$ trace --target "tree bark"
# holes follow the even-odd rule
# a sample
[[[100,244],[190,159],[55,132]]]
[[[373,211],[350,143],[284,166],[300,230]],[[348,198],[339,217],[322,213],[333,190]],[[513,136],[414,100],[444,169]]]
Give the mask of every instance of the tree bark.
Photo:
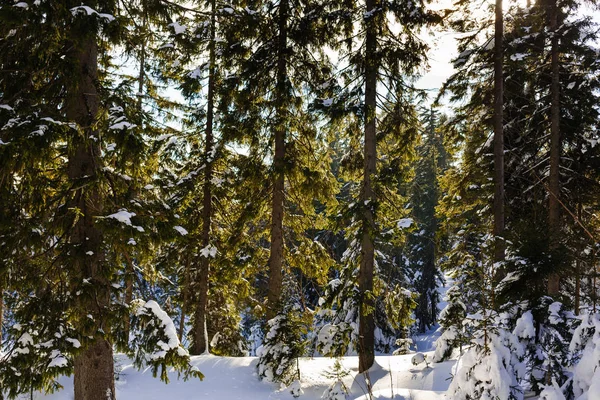
[[[132,260],[126,252],[124,252],[127,263],[125,278],[125,295],[124,302],[127,307],[130,306],[133,299],[133,286],[135,274],[135,267]],[[126,344],[129,342],[130,330],[130,326],[131,324],[129,312],[124,315],[124,329],[123,338]]]
[[[181,309],[181,316],[179,326],[179,334],[178,334],[180,341],[183,341],[183,337],[185,332],[185,321],[186,313],[188,309],[189,298],[190,274],[190,261],[189,256],[186,260],[184,274],[184,281],[182,286],[183,295]]]
[[[374,333],[375,329],[373,289],[374,261],[375,250],[374,243],[375,224],[373,210],[376,198],[372,185],[372,180],[376,172],[376,94],[378,65],[377,60],[377,42],[376,9],[380,5],[374,0],[366,0],[366,11],[371,17],[366,21],[365,86],[365,117],[364,158],[363,184],[361,198],[364,209],[359,278],[359,291],[361,298],[361,306],[359,322],[359,373],[367,371],[374,364]]]
[[[140,115],[143,111],[143,96],[145,73],[146,41],[145,32],[147,21],[146,2],[143,0],[142,5],[143,18],[142,16],[142,35],[143,35],[140,52],[140,66],[138,76],[137,110]],[[125,276],[125,288],[126,288],[124,301],[126,306],[129,307],[133,299],[133,288],[134,284],[135,270],[133,262],[132,262],[127,255],[127,268]],[[123,335],[124,339],[128,344],[130,333],[130,316],[127,312],[124,317],[124,325],[125,329]],[[133,188],[134,183],[131,183],[129,194],[129,201],[136,197],[137,192]]]
[[[209,49],[209,67],[205,149],[205,174],[203,186],[203,205],[202,216],[203,224],[201,236],[202,247],[205,248],[210,245],[210,234],[212,218],[212,193],[211,189],[213,174],[214,156],[214,139],[213,132],[216,55],[215,48],[216,24],[216,7],[215,0],[211,0],[211,27]],[[209,343],[207,331],[207,312],[210,266],[210,255],[200,256],[197,280],[198,294],[194,322],[194,338],[192,348],[192,354],[209,353]]]
[[[271,245],[269,261],[269,276],[267,306],[267,319],[273,318],[278,312],[280,308],[283,275],[282,274],[284,242],[283,233],[283,220],[285,195],[284,191],[285,181],[285,153],[286,121],[285,109],[287,66],[287,34],[288,0],[281,0],[279,5],[278,26],[279,31],[278,44],[278,57],[276,83],[276,125],[274,129],[275,150],[273,162],[273,187],[271,233]]]
[[[3,288],[1,284],[0,285],[0,346],[2,343],[2,339],[3,315],[3,304],[4,306],[3,299]]]
[[[142,39],[140,53],[140,68],[138,78],[138,91],[137,95],[138,97],[137,104],[138,112],[141,113],[143,105],[145,70],[146,44],[146,34],[147,16],[146,1],[144,0],[142,3],[143,12],[142,23]]]
[[[578,246],[578,252],[576,260],[575,275],[576,284],[575,287],[575,302],[574,300],[575,315],[579,315],[580,311],[580,303],[581,281],[581,257],[583,244]],[[577,216],[579,221],[582,222],[582,203],[583,202],[579,201],[577,207]]]
[[[496,0],[495,9],[494,59],[494,190],[494,198],[493,202],[494,214],[494,262],[502,262],[505,258],[505,243],[504,239],[505,219],[504,192],[504,144],[503,121],[503,60],[504,56],[503,39],[503,19],[502,0]],[[502,276],[502,268],[500,272]]]
[[[100,161],[100,137],[94,128],[99,108],[98,90],[96,86],[98,77],[98,51],[95,32],[81,22],[77,26],[83,33],[77,32],[82,39],[72,45],[68,55],[77,69],[73,75],[68,87],[65,108],[67,118],[78,124],[83,135],[75,134],[71,139],[68,163],[68,176],[75,190],[71,201],[72,207],[79,211],[69,237],[73,250],[73,265],[77,286],[85,278],[91,283],[79,300],[78,309],[82,321],[88,318],[88,314],[93,317],[94,325],[90,331],[81,333],[95,337],[93,341],[83,349],[74,362],[74,400],[115,400],[113,352],[112,345],[105,337],[110,334],[107,311],[110,304],[110,285],[105,275],[105,263],[103,251],[103,234],[96,226],[95,216],[102,215],[103,205],[102,193],[97,183],[97,177],[101,168]],[[95,2],[91,2],[90,6],[95,8]]]
[[[558,248],[560,237],[560,165],[561,139],[560,134],[560,99],[559,86],[560,82],[559,77],[559,39],[557,34],[558,24],[558,6],[555,0],[549,4],[550,9],[549,22],[549,29],[552,35],[551,40],[551,107],[550,164],[549,187],[549,217],[550,247],[551,253]],[[557,272],[553,272],[548,279],[548,295],[558,295],[560,288],[560,277]]]

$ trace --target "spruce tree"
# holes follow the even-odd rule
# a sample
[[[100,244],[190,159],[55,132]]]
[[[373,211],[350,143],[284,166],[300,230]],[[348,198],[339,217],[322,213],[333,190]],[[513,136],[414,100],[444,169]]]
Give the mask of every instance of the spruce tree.
[[[344,2],[339,14],[342,28],[339,37],[339,50],[348,67],[342,75],[348,90],[339,95],[339,99],[332,102],[338,110],[350,111],[358,117],[353,133],[358,134],[358,126],[362,125],[362,140],[355,139],[362,148],[360,152],[361,176],[356,219],[361,222],[356,240],[360,252],[353,253],[359,258],[358,293],[360,310],[358,340],[359,356],[359,372],[369,370],[374,361],[375,329],[375,295],[374,291],[375,261],[375,242],[380,230],[378,211],[381,207],[385,188],[381,183],[377,163],[378,134],[377,121],[380,107],[386,103],[389,119],[398,122],[408,117],[402,113],[407,109],[403,101],[410,97],[404,75],[412,74],[424,61],[425,45],[414,34],[421,26],[437,21],[435,16],[427,12],[422,2],[412,3],[408,6],[399,2],[382,2],[369,0],[365,2]],[[377,87],[385,83],[392,102],[380,101],[381,94]],[[360,18],[361,23],[358,35],[353,35],[352,22]],[[398,22],[400,34],[394,34],[391,26],[392,18]]]
[[[292,9],[287,1],[255,1],[230,9],[237,22],[229,26],[224,36],[233,43],[224,54],[231,54],[230,77],[226,82],[234,89],[228,111],[223,113],[223,135],[237,145],[247,146],[252,162],[267,171],[269,178],[265,183],[264,176],[253,176],[246,184],[261,188],[251,196],[263,195],[264,183],[268,184],[270,213],[253,216],[259,228],[255,235],[257,246],[264,247],[263,239],[269,243],[267,284],[264,290],[267,296],[266,319],[273,318],[284,303],[280,296],[283,272],[293,270],[300,271],[307,276],[323,278],[330,263],[328,253],[315,243],[310,227],[318,229],[323,225],[323,213],[316,210],[326,205],[334,195],[336,183],[329,169],[330,156],[327,146],[326,132],[317,128],[317,116],[307,108],[331,69],[321,48],[328,37],[321,2],[301,2]],[[255,206],[262,208],[267,199],[261,198]],[[311,261],[314,257],[324,262],[317,264]]]
[[[147,140],[154,131],[150,127],[141,132],[137,123],[143,117],[127,81],[114,77],[111,52],[123,37],[121,29],[127,19],[112,2],[94,2],[87,6],[66,2],[43,2],[27,7],[2,7],[2,34],[10,39],[2,42],[1,68],[12,72],[0,76],[0,94],[9,114],[2,114],[3,140],[8,144],[0,149],[3,159],[15,158],[16,162],[6,164],[10,185],[19,196],[19,214],[10,214],[17,222],[15,240],[22,241],[20,248],[4,260],[19,277],[14,283],[10,302],[12,321],[8,343],[11,347],[0,364],[2,385],[10,397],[32,390],[54,391],[60,387],[54,379],[60,375],[75,372],[75,399],[114,398],[113,347],[128,324],[123,316],[129,311],[117,298],[123,298],[122,286],[131,252],[139,262],[147,255],[145,251],[156,238],[162,215],[156,209],[151,191],[140,192],[135,188],[146,187],[152,176],[153,154]],[[189,359],[175,341],[163,356],[143,361],[156,367],[171,364],[190,373]],[[160,343],[146,340],[140,344],[149,352]],[[169,319],[153,307],[152,311],[165,325]],[[14,79],[30,83],[19,88]],[[31,347],[28,352],[20,351],[20,346]]]
[[[418,303],[415,313],[418,323],[418,328],[422,332],[432,327],[437,321],[438,311],[437,307],[439,300],[438,286],[442,279],[438,264],[440,235],[438,233],[438,223],[435,209],[438,203],[439,195],[438,177],[443,171],[446,156],[440,133],[437,129],[437,115],[432,107],[425,115],[425,130],[422,135],[421,142],[417,148],[418,158],[415,168],[415,176],[411,190],[410,203],[412,207],[411,214],[415,224],[414,230],[409,236],[407,243],[407,257],[414,287],[419,295]]]

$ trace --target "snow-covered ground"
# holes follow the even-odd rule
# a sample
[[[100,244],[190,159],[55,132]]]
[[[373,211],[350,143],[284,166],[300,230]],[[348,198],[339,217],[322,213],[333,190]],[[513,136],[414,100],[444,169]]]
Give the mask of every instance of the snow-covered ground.
[[[273,383],[259,380],[256,370],[257,357],[222,357],[206,355],[192,357],[192,365],[196,366],[205,376],[203,382],[196,379],[185,381],[179,379],[176,372],[169,373],[170,382],[166,384],[153,377],[150,369],[138,371],[125,355],[117,355],[115,361],[116,368],[119,372],[116,377],[117,400],[186,400],[203,399],[226,400],[287,400],[294,399],[289,389]],[[427,366],[423,363],[416,366],[412,364],[411,360],[415,353],[397,356],[377,355],[375,365],[369,370],[368,378],[372,386],[372,398],[368,393],[365,375],[358,374],[358,356],[349,356],[341,359],[341,364],[346,372],[343,382],[349,393],[348,400],[380,400],[384,399],[405,400],[440,400],[446,398],[445,393],[450,385],[452,369],[456,361],[454,360]],[[299,363],[301,373],[300,382],[303,393],[299,396],[299,400],[320,400],[323,394],[334,382],[332,375],[335,359],[324,357],[300,358]],[[426,355],[428,360],[432,359],[435,341],[440,334],[436,326],[426,333],[413,337],[416,350]],[[33,399],[40,400],[73,400],[73,377],[60,377],[59,382],[65,388],[60,391],[49,395],[34,392]],[[443,298],[449,282],[444,287],[439,289]],[[446,304],[442,302],[438,307],[443,308]],[[28,394],[23,400],[32,398]]]
[[[190,380],[186,382],[179,380],[176,373],[170,373],[170,384],[165,384],[154,378],[149,370],[137,371],[125,356],[117,356],[117,364],[121,370],[116,383],[118,400],[181,400],[204,399],[227,400],[265,400],[294,399],[289,391],[276,384],[260,381],[255,372],[256,357],[241,357],[237,358],[210,356],[198,356],[192,358],[192,362],[205,376],[204,381]],[[374,399],[391,399],[436,400],[445,398],[444,394],[450,383],[450,374],[454,361],[445,362],[427,367],[423,364],[417,366],[411,365],[411,359],[414,354],[399,356],[377,356],[375,365],[369,372]],[[327,373],[332,371],[335,359],[321,357],[300,359],[301,385],[304,392],[298,399],[303,400],[319,400],[323,393],[334,381]],[[344,378],[344,383],[349,390],[349,399],[368,400],[365,378],[357,372],[358,361],[357,357],[346,357],[342,359],[342,366],[351,373]],[[64,377],[59,380],[65,389],[51,395],[34,394],[34,399],[55,400],[69,400],[73,398],[72,378]],[[429,359],[434,353],[428,352]]]

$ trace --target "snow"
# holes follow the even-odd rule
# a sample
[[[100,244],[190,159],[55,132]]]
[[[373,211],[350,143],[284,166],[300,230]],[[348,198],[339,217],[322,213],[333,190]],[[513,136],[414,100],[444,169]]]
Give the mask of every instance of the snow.
[[[566,400],[566,399],[560,388],[554,379],[553,380],[552,385],[548,385],[544,387],[544,388],[540,394],[540,400]]]
[[[122,130],[131,129],[137,126],[134,124],[132,124],[126,121],[121,121],[110,126],[109,129],[110,130]]]
[[[184,228],[180,226],[174,226],[174,229],[178,232],[183,236],[184,236],[188,234],[188,231]]]
[[[417,353],[413,355],[411,359],[411,363],[415,366],[425,362],[426,358],[426,356],[422,353]]]
[[[600,313],[595,314],[585,313],[578,318],[582,321],[574,332],[569,348],[570,352],[576,354],[580,352],[580,356],[575,365],[573,371],[573,390],[577,400],[596,400],[600,399]]]
[[[160,340],[157,343],[161,350],[157,351],[149,356],[151,360],[158,360],[165,357],[170,350],[177,349],[179,355],[185,355],[188,353],[180,346],[180,342],[177,335],[177,331],[173,322],[166,312],[162,310],[156,301],[150,300],[143,305],[138,311],[138,315],[152,313],[161,323],[164,333],[167,338],[167,342]]]
[[[551,304],[550,305],[548,309],[550,314],[548,318],[549,318],[549,322],[552,324],[558,324],[562,321],[562,317],[560,316],[562,304],[559,302],[555,302]]]
[[[92,16],[95,15],[103,19],[108,22],[111,22],[115,20],[115,18],[113,15],[104,13],[100,13],[88,6],[82,5],[81,6],[75,7],[70,9],[71,12],[73,16],[75,16],[80,13],[84,13],[88,16]]]
[[[397,226],[400,230],[401,229],[409,228],[413,223],[413,220],[410,218],[403,218],[399,220],[398,219]]]
[[[68,365],[68,361],[60,352],[56,350],[52,350],[50,357],[51,360],[49,364],[48,363],[48,368],[61,367],[67,367]]]
[[[171,23],[167,26],[173,27],[176,36],[177,35],[184,33],[186,30],[186,26],[182,25],[177,22],[172,22],[174,23]]]
[[[343,384],[349,391],[348,400],[367,400],[365,378],[357,372],[358,360],[356,356],[340,358],[343,368],[350,373],[339,381],[326,375],[333,370],[335,359],[325,357],[299,358],[301,379],[288,387],[282,387],[278,384],[260,381],[256,375],[256,357],[221,357],[205,355],[191,357],[191,364],[205,375],[203,382],[193,379],[186,381],[179,379],[176,371],[169,370],[170,383],[165,385],[157,378],[153,378],[150,369],[136,370],[132,361],[124,355],[118,353],[115,364],[121,368],[116,383],[116,397],[120,400],[208,399],[231,400],[293,400],[292,389],[301,389],[304,393],[300,395],[299,400],[320,400],[326,391],[334,387],[341,389]],[[416,400],[442,400],[448,387],[454,361],[432,364],[430,368],[413,367],[410,362],[412,354],[402,356],[377,356],[375,365],[369,372],[369,377],[373,387],[373,399]],[[72,377],[59,377],[59,383],[65,387],[63,390],[44,396],[39,393],[32,394],[34,400],[69,400],[73,398],[73,388]],[[337,400],[346,400],[344,396],[327,398]]]
[[[74,348],[80,348],[81,346],[81,342],[80,344],[79,340],[72,338],[68,338],[64,340],[68,341],[67,342],[71,343]]]
[[[300,397],[304,392],[302,389],[301,383],[299,380],[295,380],[287,389],[293,397]]]
[[[444,392],[416,390],[401,389],[393,390],[394,396],[391,396],[392,391],[378,391],[374,392],[372,397],[367,395],[364,395],[356,399],[359,400],[381,400],[385,399],[404,400],[442,400],[447,398]]]
[[[527,311],[518,319],[516,325],[514,329],[513,334],[517,336],[517,337],[530,339],[535,337],[535,329],[533,316],[531,311]]]
[[[106,218],[111,218],[116,219],[116,220],[129,226],[132,226],[131,219],[131,218],[137,214],[126,211],[128,210],[123,209],[122,209],[116,213],[106,216]]]
[[[200,251],[200,255],[203,257],[210,258],[208,257],[215,258],[217,253],[217,249],[216,247],[209,244],[204,249],[203,247]]]

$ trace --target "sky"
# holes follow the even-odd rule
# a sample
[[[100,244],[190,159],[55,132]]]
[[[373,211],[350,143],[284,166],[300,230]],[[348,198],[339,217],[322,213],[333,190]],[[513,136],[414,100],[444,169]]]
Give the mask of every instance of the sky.
[[[429,43],[430,49],[428,53],[429,67],[415,85],[421,89],[439,89],[447,78],[455,71],[451,63],[451,59],[457,54],[456,46],[455,34],[451,32],[444,32],[436,29],[432,34],[425,34],[423,38]],[[434,0],[429,7],[433,10],[440,10],[452,7],[452,0]]]

